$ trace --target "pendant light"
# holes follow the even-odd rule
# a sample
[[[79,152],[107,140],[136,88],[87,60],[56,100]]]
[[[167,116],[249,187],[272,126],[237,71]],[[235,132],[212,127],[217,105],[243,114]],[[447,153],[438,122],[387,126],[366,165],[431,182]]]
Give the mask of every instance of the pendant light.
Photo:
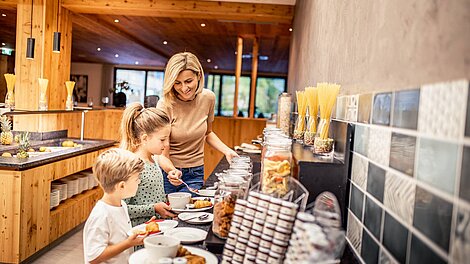
[[[56,53],[60,53],[60,44],[61,34],[59,31],[59,23],[60,15],[59,17],[60,11],[60,0],[57,0],[58,4],[57,13],[57,30],[58,31],[54,32],[53,41],[53,52]]]
[[[27,39],[26,58],[29,59],[34,59],[35,40],[32,36],[33,26],[33,4],[34,0],[32,0],[31,5],[31,19],[30,24],[31,22],[30,37],[28,38]]]

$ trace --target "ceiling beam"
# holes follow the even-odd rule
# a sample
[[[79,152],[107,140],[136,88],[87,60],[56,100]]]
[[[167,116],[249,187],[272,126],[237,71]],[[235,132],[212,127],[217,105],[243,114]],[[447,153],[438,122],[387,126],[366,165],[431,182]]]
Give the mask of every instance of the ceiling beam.
[[[254,23],[258,22],[265,23],[292,23],[294,12],[294,6],[288,5],[257,4],[214,1],[167,0],[83,0],[79,1],[75,0],[62,0],[62,6],[76,13],[99,14],[117,15],[178,18],[197,18],[223,20],[229,20]]]
[[[152,52],[166,59],[170,59],[170,54],[164,51],[159,49],[143,40],[139,39],[139,37],[127,31],[121,29],[117,27],[113,24],[109,22],[99,18],[98,16],[89,16],[81,14],[75,14],[73,15],[80,19],[74,19],[74,23],[84,28],[94,31],[98,29],[106,31],[111,34],[116,34],[147,49]]]
[[[8,6],[9,7],[16,7],[18,3],[18,1],[16,0],[0,0],[0,7]]]

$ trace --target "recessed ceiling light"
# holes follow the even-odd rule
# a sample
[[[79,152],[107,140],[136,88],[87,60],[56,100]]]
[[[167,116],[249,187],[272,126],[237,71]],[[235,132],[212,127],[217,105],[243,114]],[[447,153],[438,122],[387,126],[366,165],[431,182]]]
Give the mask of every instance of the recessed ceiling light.
[[[260,55],[259,58],[259,60],[263,61],[267,61],[269,58],[269,56],[264,56]]]
[[[237,51],[235,51],[234,54],[237,55]]]
[[[3,13],[2,14],[1,13],[2,17],[6,17],[7,15]]]
[[[169,43],[167,41],[163,41],[163,44],[166,45]]]
[[[6,44],[7,43],[3,43],[2,41],[2,46],[5,46]]]
[[[119,19],[115,19],[114,21],[115,23],[119,23],[120,22]]]
[[[218,69],[219,67],[216,65],[215,64],[214,69]]]
[[[140,63],[137,61],[135,61],[135,65],[138,65]]]
[[[113,55],[117,58],[119,57],[119,54],[117,54]]]
[[[97,51],[101,51],[101,47],[100,49],[98,46]]]
[[[202,26],[200,27],[205,27],[207,25],[204,23],[199,24]]]
[[[211,61],[211,59],[207,59],[207,62],[210,63]]]
[[[292,32],[294,30],[291,28],[289,28],[289,31]]]

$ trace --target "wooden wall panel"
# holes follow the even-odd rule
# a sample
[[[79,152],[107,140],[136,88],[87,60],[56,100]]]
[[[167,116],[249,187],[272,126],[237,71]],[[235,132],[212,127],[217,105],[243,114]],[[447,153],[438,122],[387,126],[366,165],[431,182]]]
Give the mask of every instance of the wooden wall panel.
[[[213,123],[213,130],[222,141],[228,146],[232,148],[237,145],[239,145],[244,142],[246,143],[250,143],[252,139],[256,139],[257,135],[262,134],[263,128],[266,128],[266,120],[264,119],[238,118],[224,117],[216,117]],[[205,179],[211,174],[216,166],[224,156],[224,155],[214,149],[207,144],[205,144],[204,153]]]
[[[2,200],[1,199],[0,208],[0,262],[19,262],[19,244],[20,238],[18,235],[20,231],[20,218],[21,182],[20,172],[10,171],[0,171],[0,192]]]

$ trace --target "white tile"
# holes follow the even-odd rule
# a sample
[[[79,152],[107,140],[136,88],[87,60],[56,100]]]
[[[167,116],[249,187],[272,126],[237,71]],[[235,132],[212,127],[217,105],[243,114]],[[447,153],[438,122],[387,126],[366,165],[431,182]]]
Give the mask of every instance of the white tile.
[[[352,171],[352,176],[351,174],[352,181],[362,188],[362,190],[366,190],[366,185],[368,170],[368,165],[367,160],[363,158],[356,154],[353,154]]]
[[[376,162],[385,166],[389,165],[390,148],[391,140],[391,133],[389,130],[378,128],[370,128],[369,132],[368,153],[368,157],[372,160]]]
[[[424,85],[421,90],[418,120],[418,131],[431,135],[450,138],[458,138],[463,136],[465,127],[466,106],[468,90],[468,80],[458,80],[458,81],[434,84],[428,85]]]
[[[407,223],[411,225],[413,221],[413,212],[415,197],[415,192],[416,186],[412,183],[410,179],[405,179],[398,176],[392,173],[387,171],[385,180],[384,201],[384,205],[396,214],[403,220]]]
[[[348,211],[348,221],[347,232],[347,236],[351,242],[353,247],[356,249],[359,254],[360,254],[361,250],[362,236],[362,227],[360,223],[353,217],[352,213]]]

